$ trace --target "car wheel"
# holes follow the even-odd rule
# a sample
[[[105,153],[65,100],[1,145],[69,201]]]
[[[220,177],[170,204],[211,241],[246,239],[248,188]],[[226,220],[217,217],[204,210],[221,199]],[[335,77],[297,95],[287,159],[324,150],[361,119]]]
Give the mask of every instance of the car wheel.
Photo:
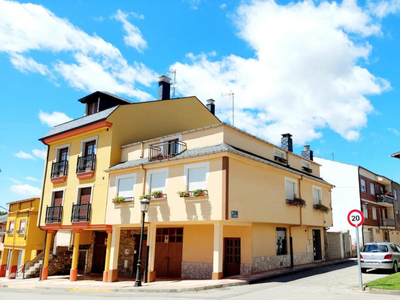
[[[361,272],[364,273],[368,272],[367,271],[367,268],[361,268]]]
[[[397,273],[398,271],[398,266],[397,262],[394,262],[393,267],[393,273]]]

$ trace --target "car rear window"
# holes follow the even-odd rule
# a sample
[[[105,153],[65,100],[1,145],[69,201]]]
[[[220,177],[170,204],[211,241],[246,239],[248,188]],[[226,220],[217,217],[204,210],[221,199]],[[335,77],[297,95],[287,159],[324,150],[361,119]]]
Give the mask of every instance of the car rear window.
[[[375,244],[377,245],[365,245],[363,250],[361,251],[364,252],[388,252],[388,247],[385,245],[379,245]]]

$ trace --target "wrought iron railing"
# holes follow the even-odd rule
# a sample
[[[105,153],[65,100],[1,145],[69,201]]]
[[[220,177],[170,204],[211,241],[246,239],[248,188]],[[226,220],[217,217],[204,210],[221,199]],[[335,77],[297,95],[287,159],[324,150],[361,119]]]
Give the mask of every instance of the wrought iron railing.
[[[52,165],[51,178],[55,178],[65,176],[67,176],[68,162],[66,159],[65,161],[55,162],[52,163]]]
[[[85,204],[73,204],[72,209],[71,218],[71,222],[86,222],[90,221],[90,216],[91,204],[89,203]]]
[[[393,219],[380,219],[380,226],[385,227],[395,227],[395,220]]]
[[[93,171],[95,170],[95,166],[96,156],[95,154],[91,154],[86,156],[78,157],[76,172],[77,174],[86,172]]]
[[[149,161],[162,160],[167,158],[171,158],[183,152],[187,149],[186,143],[177,140],[173,140],[171,141],[167,141],[150,145],[149,148]]]
[[[48,223],[61,223],[63,207],[61,205],[59,206],[50,206],[52,207],[47,206],[46,211],[46,215],[45,222]]]
[[[393,205],[394,201],[394,197],[392,196],[390,196],[382,194],[383,195],[377,195],[377,202],[380,203],[385,203]]]
[[[274,159],[279,162],[283,163],[287,163],[287,159],[284,158],[279,156],[274,156]]]

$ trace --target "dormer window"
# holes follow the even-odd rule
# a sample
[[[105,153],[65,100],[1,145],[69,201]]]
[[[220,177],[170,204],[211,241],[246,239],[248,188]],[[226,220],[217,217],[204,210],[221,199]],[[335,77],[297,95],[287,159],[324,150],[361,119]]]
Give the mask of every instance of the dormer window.
[[[279,162],[282,163],[287,163],[286,155],[285,152],[277,149],[274,149],[274,159]]]
[[[308,162],[303,160],[301,161],[302,165],[302,170],[306,171],[307,172],[312,173],[311,164]]]
[[[97,99],[96,101],[88,103],[87,104],[86,110],[86,115],[91,115],[97,113],[99,110],[99,102]]]

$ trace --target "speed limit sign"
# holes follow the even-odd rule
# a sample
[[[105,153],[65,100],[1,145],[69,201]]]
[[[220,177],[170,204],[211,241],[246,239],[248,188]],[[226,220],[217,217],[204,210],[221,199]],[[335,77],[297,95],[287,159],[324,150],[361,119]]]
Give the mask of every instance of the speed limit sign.
[[[361,226],[364,222],[364,216],[360,210],[355,209],[351,211],[350,211],[348,215],[348,220],[349,224],[353,226],[353,227],[357,227]]]

